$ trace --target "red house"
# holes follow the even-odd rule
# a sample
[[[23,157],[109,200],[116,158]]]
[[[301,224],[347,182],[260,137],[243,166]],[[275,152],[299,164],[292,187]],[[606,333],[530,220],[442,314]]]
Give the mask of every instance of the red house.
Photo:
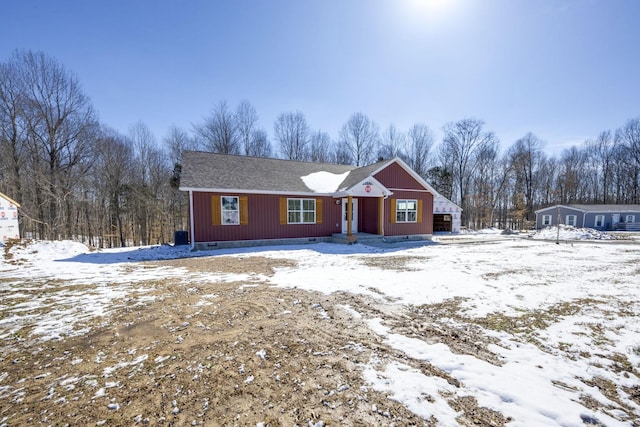
[[[189,232],[192,249],[288,243],[298,243],[336,241],[352,242],[375,236],[378,240],[430,239],[433,232],[433,204],[436,191],[399,158],[361,167],[187,151],[183,155],[180,190],[189,192]]]

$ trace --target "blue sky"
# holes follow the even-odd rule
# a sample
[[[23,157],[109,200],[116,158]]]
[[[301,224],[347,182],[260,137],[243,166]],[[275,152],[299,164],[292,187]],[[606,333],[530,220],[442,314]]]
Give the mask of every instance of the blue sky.
[[[443,124],[467,117],[481,118],[506,147],[530,130],[546,142],[546,152],[553,153],[596,136],[601,130],[615,129],[640,113],[640,0],[251,0],[220,1],[208,0],[64,1],[5,0],[2,4],[2,24],[0,28],[0,62],[8,59],[16,48],[46,52],[76,74],[104,123],[124,133],[140,119],[162,140],[171,124],[189,130],[223,99],[234,107],[245,98],[257,108],[261,126],[272,136],[274,119],[282,112],[303,111],[312,129],[320,129],[335,137],[352,112],[363,112],[384,129],[391,123],[403,131],[419,121],[433,128],[439,141]]]

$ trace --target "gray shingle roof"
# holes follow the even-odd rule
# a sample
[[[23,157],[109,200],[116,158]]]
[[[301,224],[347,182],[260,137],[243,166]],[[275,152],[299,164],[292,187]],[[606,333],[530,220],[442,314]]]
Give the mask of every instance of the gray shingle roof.
[[[611,212],[613,213],[618,212],[640,212],[640,205],[636,204],[595,204],[591,205],[583,204],[570,204],[566,205],[559,205],[562,206],[586,212],[606,213]],[[558,207],[555,205],[543,208],[537,210],[534,212],[539,212]]]
[[[275,192],[314,192],[307,187],[301,178],[315,172],[328,172],[337,174],[354,171],[360,176],[360,171],[353,166],[274,159],[191,151],[184,151],[183,156],[182,171],[180,189],[218,189]],[[346,183],[351,181],[350,176],[352,172],[338,188],[345,188]],[[365,176],[353,184],[360,182]]]
[[[379,162],[374,164],[354,169],[350,173],[339,187],[342,190],[348,189],[361,182],[371,175],[380,168],[387,162]]]
[[[640,205],[632,205],[610,204],[598,204],[592,205],[576,204],[571,205],[566,205],[571,207],[588,212],[599,212],[622,211],[640,211]]]

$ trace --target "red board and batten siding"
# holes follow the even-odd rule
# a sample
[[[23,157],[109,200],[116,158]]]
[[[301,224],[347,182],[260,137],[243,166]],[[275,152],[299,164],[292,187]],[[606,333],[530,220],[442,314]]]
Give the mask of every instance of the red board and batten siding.
[[[200,243],[224,241],[327,237],[342,231],[342,203],[329,196],[307,196],[291,195],[290,198],[314,198],[322,202],[322,222],[314,224],[281,224],[281,199],[288,195],[222,193],[201,192],[193,191],[193,243]],[[433,194],[397,163],[392,163],[373,177],[393,192],[384,202],[384,215],[383,219],[384,235],[391,236],[418,235],[430,235],[433,231]],[[241,211],[245,205],[248,214],[240,213],[242,225],[226,225],[214,224],[212,208],[212,197],[240,196]],[[358,232],[377,234],[379,223],[379,199],[358,197]],[[421,220],[414,223],[396,223],[392,217],[392,203],[399,199],[420,200]]]
[[[384,207],[385,214],[384,221],[384,235],[389,236],[416,235],[416,234],[427,235],[433,234],[433,194],[411,175],[401,166],[397,163],[393,163],[376,174],[374,178],[394,193],[385,200]],[[405,199],[422,201],[420,204],[421,218],[415,223],[396,223],[391,216],[394,210],[390,205],[399,199]]]
[[[358,198],[358,232],[374,234],[378,234],[378,220],[379,202],[378,198]]]
[[[418,235],[429,235],[433,233],[433,196],[430,192],[402,191],[396,190],[392,196],[385,200],[385,216],[384,235],[389,236]],[[392,212],[396,210],[392,208],[392,203],[399,199],[418,200],[419,206],[419,217],[417,222],[413,223],[396,223],[392,217]]]
[[[226,193],[193,192],[194,243],[225,241],[324,237],[329,236],[341,230],[341,205],[336,205],[334,197],[309,197],[278,195]],[[322,200],[322,223],[316,224],[281,224],[280,217],[280,201],[281,197],[302,198],[312,198]],[[213,225],[212,198],[218,196],[247,196],[248,224],[236,225]]]
[[[392,190],[396,189],[427,190],[401,166],[397,163],[393,163],[373,176],[377,180],[387,188]]]

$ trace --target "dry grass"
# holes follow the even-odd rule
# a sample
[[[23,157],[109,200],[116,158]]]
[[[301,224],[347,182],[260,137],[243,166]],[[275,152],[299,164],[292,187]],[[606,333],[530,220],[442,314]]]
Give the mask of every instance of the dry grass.
[[[417,271],[418,269],[407,266],[412,263],[421,263],[429,261],[427,257],[403,256],[382,256],[380,257],[358,257],[357,260],[368,267],[376,268],[385,270],[400,271]]]

